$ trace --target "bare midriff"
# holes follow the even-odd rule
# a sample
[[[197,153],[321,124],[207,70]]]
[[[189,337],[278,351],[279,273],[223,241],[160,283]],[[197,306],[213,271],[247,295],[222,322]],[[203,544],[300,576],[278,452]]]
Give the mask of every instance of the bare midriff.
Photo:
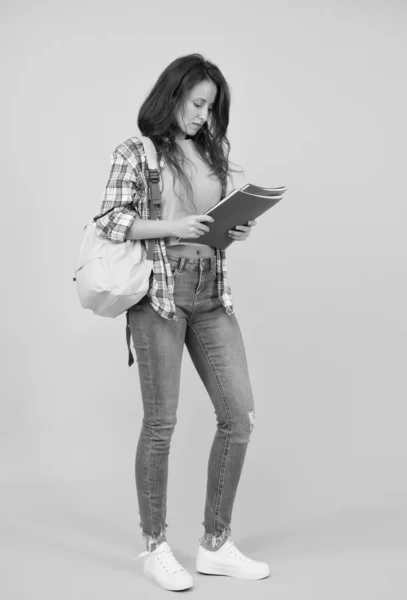
[[[166,247],[167,251],[167,254],[187,258],[204,258],[213,257],[216,252],[214,248],[206,245],[186,245],[170,245]]]

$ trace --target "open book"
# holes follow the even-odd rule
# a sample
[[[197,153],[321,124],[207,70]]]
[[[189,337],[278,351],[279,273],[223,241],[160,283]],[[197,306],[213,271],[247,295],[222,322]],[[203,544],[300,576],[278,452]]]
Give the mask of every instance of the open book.
[[[226,197],[205,213],[213,217],[214,223],[205,223],[209,228],[209,232],[206,232],[198,238],[178,238],[176,242],[187,243],[202,244],[211,246],[220,249],[225,249],[234,241],[229,236],[228,231],[238,225],[245,225],[250,221],[255,219],[279,202],[287,189],[285,186],[274,188],[264,188],[250,184],[245,184],[242,188],[233,190]]]

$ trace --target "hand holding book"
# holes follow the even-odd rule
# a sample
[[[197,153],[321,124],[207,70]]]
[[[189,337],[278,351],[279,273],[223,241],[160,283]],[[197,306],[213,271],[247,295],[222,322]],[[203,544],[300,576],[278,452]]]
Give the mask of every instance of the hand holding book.
[[[207,224],[214,222],[214,219],[210,215],[205,214],[201,215],[191,215],[178,219],[172,220],[172,228],[171,235],[176,237],[179,239],[194,239],[209,231]]]
[[[245,241],[248,237],[251,231],[252,227],[257,224],[257,220],[252,220],[243,225],[237,225],[232,229],[227,232],[232,241]]]
[[[234,190],[205,214],[213,218],[213,222],[199,223],[200,229],[205,231],[194,243],[204,244],[217,248],[222,249],[226,248],[240,237],[238,234],[234,235],[229,235],[229,231],[239,226],[243,226],[250,221],[255,221],[255,219],[280,201],[287,188],[286,187],[270,188],[263,188],[249,184],[245,184],[242,188]],[[187,243],[189,238],[183,237],[178,237],[177,242]],[[204,215],[199,215],[194,218],[202,220]],[[236,232],[240,231],[236,228]]]

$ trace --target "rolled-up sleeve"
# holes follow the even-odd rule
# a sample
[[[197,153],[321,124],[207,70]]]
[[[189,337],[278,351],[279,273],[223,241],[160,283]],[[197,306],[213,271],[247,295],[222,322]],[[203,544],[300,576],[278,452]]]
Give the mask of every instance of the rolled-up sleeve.
[[[135,219],[140,217],[137,207],[141,197],[144,192],[139,180],[139,175],[137,171],[121,153],[116,148],[111,157],[111,166],[109,178],[106,186],[100,212],[96,217],[96,230],[99,235],[108,239],[116,243],[125,242],[128,231]]]

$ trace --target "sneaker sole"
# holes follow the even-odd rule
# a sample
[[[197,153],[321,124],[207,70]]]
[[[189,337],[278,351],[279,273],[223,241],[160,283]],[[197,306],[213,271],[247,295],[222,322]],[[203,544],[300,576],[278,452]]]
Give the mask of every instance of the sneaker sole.
[[[172,585],[165,585],[158,580],[154,575],[147,570],[145,570],[144,573],[146,575],[162,588],[171,591],[180,591],[192,588],[194,584],[192,584],[194,583],[175,586],[176,585],[170,586]]]
[[[232,577],[240,579],[251,580],[258,580],[266,578],[270,576],[270,571],[262,573],[246,573],[239,570],[231,567],[223,566],[219,565],[217,566],[213,565],[206,567],[197,565],[196,568],[197,572],[202,574],[209,575],[220,575]]]

